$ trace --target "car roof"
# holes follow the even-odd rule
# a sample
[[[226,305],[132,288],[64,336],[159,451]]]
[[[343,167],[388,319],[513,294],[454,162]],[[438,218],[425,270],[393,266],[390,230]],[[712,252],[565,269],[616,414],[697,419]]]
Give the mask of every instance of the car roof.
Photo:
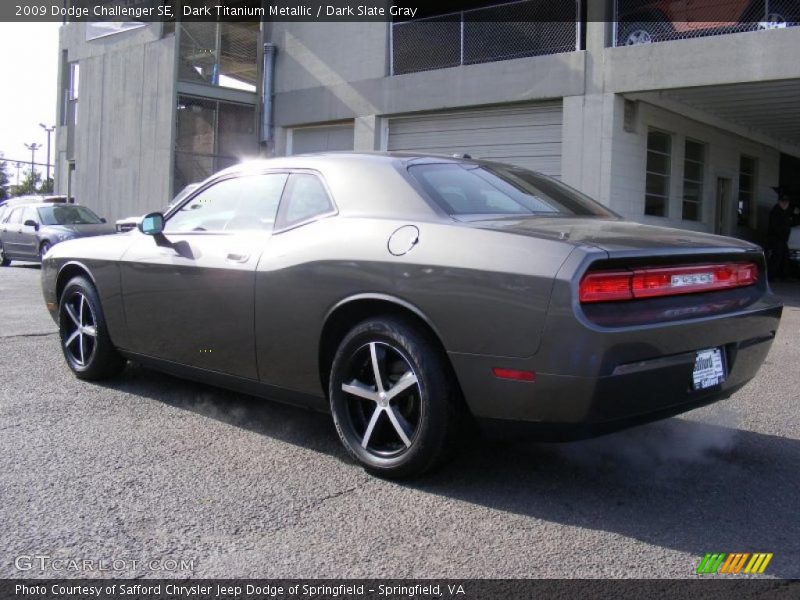
[[[214,175],[238,173],[260,168],[299,168],[308,167],[310,162],[335,164],[341,162],[361,161],[367,163],[373,162],[382,163],[422,164],[431,163],[461,163],[484,164],[491,161],[476,160],[464,155],[451,155],[427,153],[401,152],[364,152],[343,151],[339,152],[322,152],[301,154],[283,157],[263,158],[247,160],[226,169]]]
[[[67,200],[66,196],[56,195],[27,195],[10,198],[1,203],[0,202],[0,207],[13,207],[35,203],[52,205],[50,204],[65,204]]]
[[[204,182],[203,186],[231,176],[245,176],[267,170],[310,170],[320,172],[325,178],[325,182],[335,201],[340,215],[346,216],[353,215],[380,218],[397,218],[423,220],[448,218],[436,204],[414,188],[414,183],[403,173],[408,166],[426,164],[441,164],[510,167],[489,161],[478,160],[460,155],[442,155],[420,152],[322,152],[308,154],[245,161],[214,174]]]
[[[29,202],[18,203],[13,205],[10,205],[6,208],[13,209],[11,208],[26,207],[40,208],[45,207],[57,207],[68,206],[73,207],[78,206],[82,207],[84,206],[76,203],[56,203],[50,202],[33,201]]]

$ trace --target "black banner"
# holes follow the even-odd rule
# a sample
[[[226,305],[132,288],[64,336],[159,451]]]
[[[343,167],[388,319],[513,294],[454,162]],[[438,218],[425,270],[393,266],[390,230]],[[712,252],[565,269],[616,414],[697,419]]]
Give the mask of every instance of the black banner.
[[[691,12],[677,9],[682,5],[674,0],[664,0],[659,3],[642,0],[620,0],[616,2],[601,0],[500,0],[494,2],[479,2],[475,0],[445,0],[433,2],[425,0],[68,0],[3,0],[0,4],[0,21],[66,21],[99,22],[132,21],[141,22],[238,20],[243,21],[295,21],[318,22],[355,21],[373,22],[430,19],[450,20],[457,17],[469,22],[517,22],[570,23],[596,21],[660,22],[678,18],[682,21],[721,25],[766,19],[775,0],[752,0],[744,12],[729,2],[708,2],[694,6]],[[784,0],[780,5],[790,20],[800,19],[800,0]]]
[[[184,600],[320,600],[324,599],[393,600],[461,599],[472,600],[499,598],[505,600],[541,598],[546,599],[584,598],[593,600],[658,599],[750,599],[797,599],[800,595],[800,581],[757,579],[698,579],[688,580],[375,580],[310,580],[288,579],[262,580],[152,580],[145,579],[21,580],[0,580],[0,598],[36,600],[82,600],[86,599],[121,600]]]

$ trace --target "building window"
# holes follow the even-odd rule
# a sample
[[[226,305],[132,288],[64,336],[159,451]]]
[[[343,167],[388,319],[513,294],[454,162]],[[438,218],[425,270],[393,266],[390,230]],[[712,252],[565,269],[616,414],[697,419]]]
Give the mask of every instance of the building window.
[[[685,143],[683,190],[682,218],[685,220],[698,221],[702,220],[703,189],[705,168],[705,144],[687,139]]]
[[[670,182],[672,139],[671,135],[660,131],[652,130],[648,134],[646,174],[645,215],[666,217],[668,212]]]
[[[60,125],[66,128],[66,158],[70,160],[74,159],[75,143],[75,129],[78,117],[78,104],[80,81],[80,66],[78,62],[68,62],[67,50],[63,50],[61,59],[60,106]]]
[[[61,126],[74,125],[77,113],[76,109],[79,93],[79,81],[80,70],[78,62],[68,62],[66,59],[66,51],[64,51],[62,57],[62,63],[63,67],[61,85],[63,102],[62,100]]]
[[[737,217],[739,226],[744,226],[753,227],[755,223],[751,223],[753,216],[753,211],[755,204],[754,196],[756,187],[757,165],[757,159],[742,155],[740,159],[738,199]]]
[[[186,22],[181,24],[181,32],[179,56],[179,76],[180,80],[253,92],[257,92],[258,66],[257,52],[259,29],[259,22]]]
[[[244,158],[255,156],[258,151],[255,106],[245,105],[181,96],[178,101],[177,112],[174,181],[174,191],[177,192],[190,183],[201,181],[217,171],[240,162]]]
[[[69,99],[77,101],[79,96],[79,80],[80,66],[78,62],[70,63],[69,97]]]

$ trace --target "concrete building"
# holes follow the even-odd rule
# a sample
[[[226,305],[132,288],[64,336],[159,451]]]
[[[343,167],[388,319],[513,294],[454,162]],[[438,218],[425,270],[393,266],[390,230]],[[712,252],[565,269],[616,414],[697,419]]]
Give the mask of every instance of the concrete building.
[[[777,186],[800,192],[800,29],[763,7],[764,15],[741,24],[742,16],[715,18],[713,24],[675,23],[630,13],[629,0],[551,3],[532,0],[507,4],[468,2],[466,10],[438,18],[391,22],[304,22],[152,24],[95,39],[90,25],[69,22],[61,30],[63,100],[59,109],[57,186],[111,219],[160,208],[183,186],[243,157],[331,150],[399,150],[461,153],[518,164],[558,177],[634,221],[761,239]],[[262,55],[266,41],[276,49],[274,66]],[[542,16],[543,6],[560,5],[565,14]],[[676,0],[636,3],[686,5]]]

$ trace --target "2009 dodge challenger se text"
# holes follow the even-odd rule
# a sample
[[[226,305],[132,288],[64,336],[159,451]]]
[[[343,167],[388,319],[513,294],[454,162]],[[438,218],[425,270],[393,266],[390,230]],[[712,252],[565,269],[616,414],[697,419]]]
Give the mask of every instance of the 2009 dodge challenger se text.
[[[601,205],[554,180],[520,168],[485,161],[418,155],[332,153],[247,162],[214,175],[166,214],[150,213],[129,233],[66,242],[53,247],[43,261],[42,281],[45,301],[59,327],[64,357],[78,378],[94,380],[118,375],[128,359],[181,376],[273,399],[330,411],[346,450],[369,470],[385,476],[413,476],[440,462],[464,425],[476,422],[489,428],[522,429],[534,440],[585,437],[669,416],[727,397],[753,378],[768,353],[783,309],[768,287],[762,250],[750,243],[728,238],[626,222]]]

